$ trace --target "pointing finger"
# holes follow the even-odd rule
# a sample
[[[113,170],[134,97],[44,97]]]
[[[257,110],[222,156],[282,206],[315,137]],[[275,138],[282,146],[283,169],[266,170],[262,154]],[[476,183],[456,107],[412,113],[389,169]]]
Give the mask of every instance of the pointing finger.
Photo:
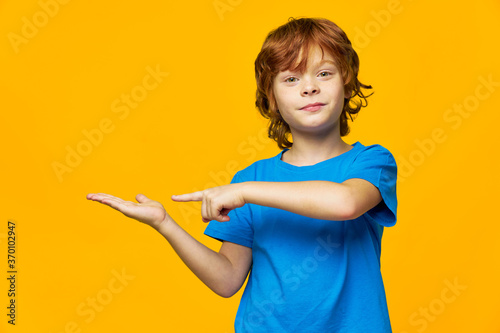
[[[186,194],[178,195],[172,195],[172,200],[181,202],[194,201],[202,201],[203,197],[203,191],[199,191],[195,192]]]

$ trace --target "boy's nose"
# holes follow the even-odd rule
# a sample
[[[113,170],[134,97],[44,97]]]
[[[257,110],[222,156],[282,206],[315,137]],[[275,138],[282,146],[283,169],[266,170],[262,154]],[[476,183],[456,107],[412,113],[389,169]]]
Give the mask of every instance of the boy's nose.
[[[306,86],[302,91],[302,95],[308,96],[306,95],[311,95],[315,94],[319,92],[319,88],[314,86],[313,86],[309,85],[311,86]]]
[[[308,78],[304,78],[302,90],[302,95],[306,96],[315,94],[319,92],[319,87],[317,83],[314,79]]]

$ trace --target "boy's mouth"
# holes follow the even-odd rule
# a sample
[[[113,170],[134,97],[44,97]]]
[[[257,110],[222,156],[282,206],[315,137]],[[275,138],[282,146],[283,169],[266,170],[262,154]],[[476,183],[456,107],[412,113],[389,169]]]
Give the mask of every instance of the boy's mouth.
[[[301,108],[300,110],[311,111],[316,111],[320,109],[325,104],[321,103],[311,103],[313,104],[309,104]]]

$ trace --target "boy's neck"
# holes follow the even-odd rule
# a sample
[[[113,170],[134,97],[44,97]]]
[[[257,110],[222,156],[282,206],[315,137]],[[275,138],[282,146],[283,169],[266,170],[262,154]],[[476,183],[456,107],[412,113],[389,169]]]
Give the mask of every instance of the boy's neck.
[[[346,143],[341,139],[340,134],[334,131],[326,136],[321,137],[293,134],[293,146],[282,155],[282,160],[287,163],[298,166],[312,165],[340,155],[352,149],[352,146]]]

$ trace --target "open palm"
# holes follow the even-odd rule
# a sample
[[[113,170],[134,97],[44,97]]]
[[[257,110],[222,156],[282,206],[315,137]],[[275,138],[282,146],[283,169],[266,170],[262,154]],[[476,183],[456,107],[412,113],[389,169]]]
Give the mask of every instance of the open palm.
[[[156,229],[163,223],[167,221],[170,217],[164,208],[161,203],[150,199],[141,193],[136,196],[137,203],[130,201],[126,201],[120,198],[104,193],[90,193],[86,196],[88,200],[96,201],[109,206],[119,211],[128,217],[132,218],[149,225]]]

